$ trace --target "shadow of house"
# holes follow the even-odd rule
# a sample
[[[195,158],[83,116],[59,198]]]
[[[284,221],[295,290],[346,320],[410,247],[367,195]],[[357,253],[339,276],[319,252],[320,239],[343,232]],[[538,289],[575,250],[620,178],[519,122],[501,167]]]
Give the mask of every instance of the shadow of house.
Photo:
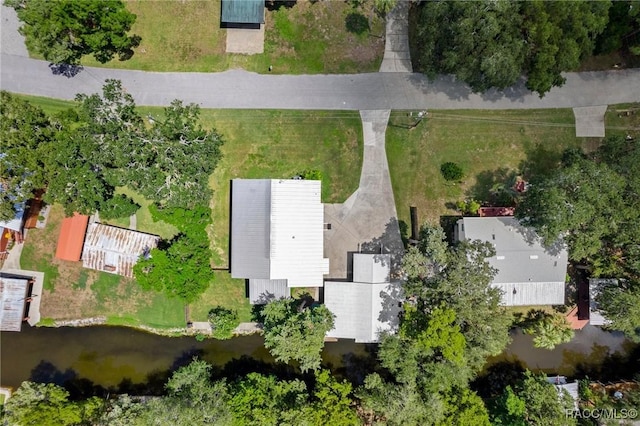
[[[389,257],[381,256],[376,259],[381,262],[390,269],[390,275],[391,279],[399,277],[402,259],[405,250],[402,241],[398,219],[394,217],[389,219],[385,226],[385,230],[381,235],[361,244],[360,249],[361,253],[381,255],[387,255]]]
[[[222,0],[221,5],[221,28],[260,29],[261,24],[265,22],[264,16],[265,0]]]

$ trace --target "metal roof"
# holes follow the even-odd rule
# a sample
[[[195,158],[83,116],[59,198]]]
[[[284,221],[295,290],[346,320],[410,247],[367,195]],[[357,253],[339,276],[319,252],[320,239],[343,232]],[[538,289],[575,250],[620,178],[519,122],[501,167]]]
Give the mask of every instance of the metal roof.
[[[401,309],[399,306],[401,290],[399,283],[378,283],[340,282],[326,281],[324,288],[324,305],[335,315],[334,328],[327,333],[327,337],[354,339],[356,343],[374,343],[379,341],[379,334],[384,331],[394,331],[398,324],[398,315]]]
[[[374,283],[385,283],[389,282],[390,276],[390,268],[391,256],[388,254],[372,254],[354,253],[353,258],[353,282]]]
[[[83,245],[88,224],[89,216],[74,213],[74,216],[63,219],[56,250],[55,257],[59,259],[71,261],[79,261],[81,257]]]
[[[84,267],[129,277],[133,277],[133,267],[144,252],[157,247],[160,237],[127,229],[96,223],[90,223],[87,230],[82,257]]]
[[[496,250],[496,255],[488,259],[489,264],[499,270],[493,280],[494,285],[504,290],[502,301],[506,306],[526,305],[563,304],[568,255],[565,245],[560,241],[551,247],[544,247],[539,237],[533,229],[521,225],[517,219],[510,217],[466,217],[458,221],[456,232],[458,240],[478,240],[490,242]]]
[[[358,343],[373,343],[379,341],[379,334],[383,331],[392,331],[396,329],[399,320],[397,315],[401,312],[400,304],[403,299],[400,283],[389,283],[390,255],[362,254],[357,252],[354,256],[354,282],[340,282],[326,281],[324,288],[324,303],[329,310],[335,314],[334,328],[327,333],[327,337],[354,339]]]
[[[20,331],[24,316],[25,302],[29,285],[29,278],[16,278],[0,275],[0,331]]]
[[[329,272],[329,265],[323,254],[324,210],[321,201],[321,181],[287,179],[279,180],[268,180],[234,179],[231,185],[231,274],[233,278],[279,280],[287,280],[289,287],[321,287],[323,283],[323,275]]]
[[[265,0],[222,0],[221,11],[221,22],[226,23],[256,24],[260,24],[264,23],[264,16]]]
[[[251,304],[265,304],[272,300],[290,297],[290,290],[287,284],[287,280],[277,280],[255,279],[251,279],[249,282],[249,300]]]

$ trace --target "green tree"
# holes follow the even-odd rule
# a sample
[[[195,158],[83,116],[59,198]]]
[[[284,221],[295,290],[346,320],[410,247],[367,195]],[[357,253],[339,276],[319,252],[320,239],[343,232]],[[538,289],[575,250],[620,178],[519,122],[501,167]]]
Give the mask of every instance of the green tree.
[[[26,38],[26,43],[30,51],[40,54],[47,60],[57,64],[78,64],[83,56],[91,54],[101,63],[106,63],[117,55],[121,61],[133,56],[133,48],[138,46],[141,40],[139,36],[128,34],[137,16],[126,10],[122,1],[116,0],[6,0],[5,4],[14,8],[23,24],[19,30]]]
[[[314,425],[342,425],[347,426],[360,424],[356,413],[353,407],[353,401],[350,396],[352,391],[352,385],[346,381],[340,382],[334,378],[328,370],[315,371],[315,382],[312,394],[312,402],[305,410],[304,418]]]
[[[590,2],[550,2],[540,1],[520,2],[483,0],[471,2],[457,1],[434,1],[422,2],[416,9],[415,23],[410,41],[416,54],[414,60],[415,68],[433,78],[438,74],[455,74],[457,78],[467,83],[475,92],[483,92],[491,88],[504,89],[516,83],[523,74],[528,88],[543,95],[553,87],[565,83],[561,72],[576,69],[582,60],[593,52],[595,39],[605,28],[607,21],[607,12],[611,3],[606,1]]]
[[[289,381],[278,380],[273,376],[266,376],[256,373],[250,373],[231,387],[232,396],[230,404],[236,424],[253,425],[268,425],[293,424],[295,419],[299,419],[308,397],[308,392],[305,383],[297,379]]]
[[[112,219],[128,217],[136,213],[140,206],[140,205],[136,203],[129,197],[123,194],[116,194],[111,198],[103,202],[100,207],[100,217],[107,220]]]
[[[574,332],[570,324],[567,320],[565,316],[559,313],[549,314],[542,311],[530,311],[525,320],[523,326],[523,331],[527,334],[534,336],[533,342],[535,347],[551,350],[560,344],[568,342],[574,337]]]
[[[209,311],[208,319],[213,331],[212,336],[218,339],[228,339],[233,337],[233,332],[239,324],[237,312],[220,306],[216,306]]]
[[[523,380],[516,384],[513,388],[509,385],[502,395],[490,408],[492,424],[501,425],[517,426],[534,425],[567,426],[576,424],[576,419],[566,416],[566,413],[574,408],[573,401],[570,395],[564,390],[559,393],[555,386],[549,383],[544,375],[537,375],[527,371]]]
[[[46,150],[46,146],[53,140],[54,130],[47,115],[39,108],[33,106],[28,102],[14,96],[4,91],[0,91],[0,139],[2,143],[2,154],[0,158],[0,185],[2,189],[0,193],[0,220],[12,219],[16,214],[14,204],[26,201],[32,196],[32,191],[43,188],[46,184],[45,164],[43,154]]]
[[[608,319],[612,322],[608,327],[615,330],[619,330],[623,332],[631,339],[636,342],[640,342],[640,285],[637,283],[623,283],[619,285],[610,285],[605,287],[597,297],[599,308],[603,313],[604,317]]]
[[[323,305],[310,304],[307,300],[279,299],[266,304],[262,312],[264,327],[265,346],[278,361],[287,363],[291,360],[297,361],[302,371],[313,370],[320,368],[321,360],[321,352],[324,346],[324,339],[327,332],[334,327],[334,315]]]
[[[440,169],[442,176],[448,181],[459,181],[465,175],[462,169],[457,163],[451,162],[446,162],[441,165]]]
[[[181,234],[173,239],[167,249],[152,249],[148,259],[141,259],[134,267],[134,274],[137,282],[143,289],[164,292],[167,296],[177,298],[187,303],[193,302],[206,290],[213,279],[213,275],[210,265],[210,256],[209,243],[206,235],[198,235],[198,236]]]
[[[6,403],[4,407],[4,415],[7,423],[15,426],[28,425],[56,426],[73,425],[90,420],[98,413],[102,404],[98,398],[92,398],[78,403],[69,401],[69,394],[65,389],[53,384],[43,384],[26,381],[22,383],[20,387]]]

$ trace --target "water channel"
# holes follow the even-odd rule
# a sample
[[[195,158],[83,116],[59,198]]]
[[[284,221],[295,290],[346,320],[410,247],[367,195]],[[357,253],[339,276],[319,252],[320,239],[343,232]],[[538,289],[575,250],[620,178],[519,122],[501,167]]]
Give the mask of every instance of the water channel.
[[[115,386],[125,378],[134,383],[145,382],[151,374],[168,371],[196,354],[203,359],[217,366],[222,366],[232,360],[245,356],[268,363],[274,363],[273,359],[263,346],[263,339],[258,335],[239,337],[227,341],[209,340],[198,342],[192,337],[171,338],[154,335],[128,328],[102,326],[78,328],[33,328],[26,326],[20,333],[2,333],[0,337],[0,385],[17,388],[23,380],[55,381],[61,377],[71,377],[87,379],[96,384],[106,387]],[[588,325],[570,342],[559,346],[551,351],[533,348],[532,338],[516,330],[512,335],[513,341],[503,354],[490,360],[491,363],[507,360],[519,360],[530,369],[569,375],[574,371],[575,366],[581,363],[597,364],[603,360],[608,353],[618,352],[622,354],[629,353],[633,347],[620,333],[610,333]],[[324,361],[335,367],[344,366],[344,356],[351,353],[361,357],[367,354],[365,345],[342,340],[334,343],[327,343],[323,355]],[[363,364],[353,368],[366,368]]]

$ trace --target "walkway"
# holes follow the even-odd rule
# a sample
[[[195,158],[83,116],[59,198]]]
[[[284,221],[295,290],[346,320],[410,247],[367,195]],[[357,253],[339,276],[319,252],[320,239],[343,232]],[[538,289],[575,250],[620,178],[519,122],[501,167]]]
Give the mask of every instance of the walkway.
[[[383,60],[380,68],[380,72],[413,72],[410,55],[408,31],[408,23],[410,3],[408,0],[400,0],[392,11],[386,16],[386,29],[385,48]]]
[[[331,230],[325,230],[325,257],[330,258],[330,279],[351,279],[352,253],[361,251],[368,253],[392,253],[392,271],[396,270],[404,249],[401,240],[385,148],[385,134],[390,110],[360,111],[363,124],[364,144],[363,162],[359,187],[343,204],[325,204],[325,223],[331,224]]]

